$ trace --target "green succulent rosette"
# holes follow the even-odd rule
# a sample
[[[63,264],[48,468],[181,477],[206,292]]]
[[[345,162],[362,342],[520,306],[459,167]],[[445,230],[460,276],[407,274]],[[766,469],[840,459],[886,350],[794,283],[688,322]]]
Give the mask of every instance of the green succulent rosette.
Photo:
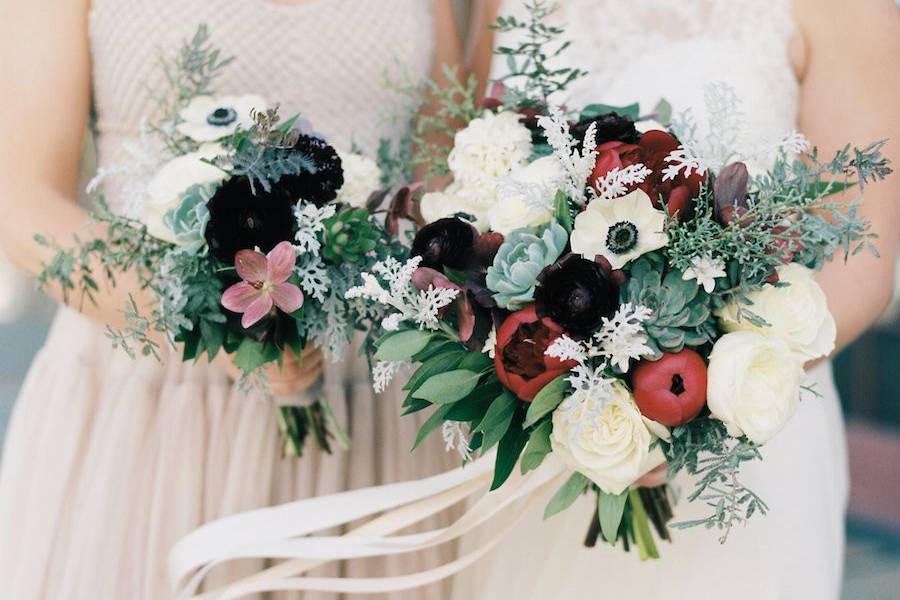
[[[494,293],[494,298],[499,307],[511,310],[517,310],[532,302],[538,276],[544,268],[554,263],[562,253],[568,241],[568,235],[565,229],[555,221],[551,222],[539,235],[533,228],[523,228],[512,231],[504,241],[486,275],[486,284]]]
[[[204,236],[205,229],[210,219],[210,213],[207,204],[215,191],[215,186],[198,184],[188,188],[179,206],[167,211],[163,219],[164,224],[171,229],[174,234],[177,245],[181,247],[183,251],[195,254],[206,251],[206,242]]]
[[[370,219],[370,214],[366,208],[343,207],[335,215],[324,221],[324,229],[321,235],[322,251],[325,260],[337,264],[344,262],[358,262],[368,253],[375,249],[380,236],[376,227]]]
[[[620,290],[620,302],[644,305],[652,310],[652,315],[644,324],[648,337],[648,344],[659,358],[663,352],[673,353],[679,351],[686,346],[697,347],[710,343],[717,337],[715,321],[710,308],[711,298],[694,279],[684,280],[682,271],[670,270],[663,275],[661,264],[649,258],[641,258],[631,264],[627,283]]]

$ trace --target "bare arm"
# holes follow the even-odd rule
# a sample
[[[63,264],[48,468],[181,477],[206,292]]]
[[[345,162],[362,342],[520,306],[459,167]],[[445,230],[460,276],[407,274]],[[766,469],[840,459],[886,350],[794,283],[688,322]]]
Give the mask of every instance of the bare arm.
[[[5,84],[3,109],[0,113],[0,202],[4,217],[0,222],[0,247],[15,265],[32,274],[39,273],[53,253],[34,242],[33,236],[39,232],[65,246],[72,243],[73,235],[91,237],[103,234],[103,230],[89,223],[88,214],[76,204],[82,146],[90,104],[90,57],[87,33],[88,0],[36,0],[28,2],[0,0],[0,77]],[[102,323],[121,324],[121,313],[130,292],[141,302],[143,298],[134,277],[122,276],[113,289],[99,276],[102,293],[97,294],[97,306],[86,302],[82,308],[86,315]],[[51,289],[53,295],[61,300],[61,290]]]
[[[476,0],[473,4],[469,26],[468,37],[466,47],[465,62],[468,72],[476,77],[478,84],[476,91],[476,99],[485,96],[493,55],[494,31],[488,28],[497,18],[503,0]]]
[[[862,213],[872,224],[879,237],[876,244],[881,255],[879,259],[865,252],[852,257],[846,264],[838,257],[823,270],[819,277],[837,324],[838,348],[843,347],[867,329],[886,307],[891,298],[900,230],[900,74],[895,60],[900,53],[900,13],[892,0],[872,0],[851,3],[840,0],[795,0],[795,12],[804,42],[801,80],[800,129],[827,157],[848,142],[862,146],[877,139],[890,138],[884,152],[897,172],[882,182],[865,187]],[[858,190],[853,190],[842,197],[848,202],[858,195]]]

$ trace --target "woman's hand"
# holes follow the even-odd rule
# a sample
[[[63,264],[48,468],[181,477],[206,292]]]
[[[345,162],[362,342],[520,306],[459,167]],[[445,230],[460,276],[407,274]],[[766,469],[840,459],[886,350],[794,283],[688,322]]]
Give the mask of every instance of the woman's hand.
[[[644,475],[635,482],[635,485],[648,488],[657,487],[667,483],[669,480],[667,476],[667,472],[668,466],[666,462],[653,469]]]
[[[288,396],[305,391],[314,384],[322,372],[323,356],[318,348],[311,346],[304,349],[299,359],[289,348],[285,348],[282,365],[279,367],[277,363],[272,363],[263,368],[262,372],[274,396]],[[228,355],[220,353],[215,362],[224,369],[227,375],[233,380],[239,379],[244,372],[235,365]]]

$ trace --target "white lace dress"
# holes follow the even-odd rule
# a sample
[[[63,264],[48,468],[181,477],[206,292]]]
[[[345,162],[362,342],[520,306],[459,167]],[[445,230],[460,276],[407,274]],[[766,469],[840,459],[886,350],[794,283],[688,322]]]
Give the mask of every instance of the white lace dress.
[[[365,363],[349,350],[346,362],[326,367],[326,393],[356,444],[351,451],[325,455],[311,448],[301,460],[281,457],[276,411],[269,402],[240,395],[218,368],[168,358],[164,366],[150,360],[134,360],[112,349],[101,328],[70,309],[60,309],[46,344],[33,363],[9,424],[0,479],[0,596],[12,600],[160,600],[170,597],[165,558],[174,541],[203,523],[238,511],[380,483],[418,478],[456,466],[456,457],[446,453],[438,437],[413,457],[409,453],[420,419],[400,417],[400,396],[395,390],[378,397],[373,395]],[[259,0],[94,0],[89,22],[100,165],[115,165],[128,158],[122,143],[135,142],[141,120],[153,107],[149,92],[163,81],[157,62],[160,50],[173,51],[205,21],[216,44],[237,58],[216,86],[220,94],[256,93],[281,103],[284,114],[300,112],[340,147],[355,145],[373,156],[380,137],[399,138],[409,117],[402,100],[385,85],[386,74],[415,81],[428,76],[432,54],[433,9],[426,0],[310,0],[298,5],[278,5]],[[380,562],[353,562],[327,573],[374,576],[425,568],[453,558],[453,547],[438,552]],[[217,584],[262,565],[233,565],[211,580]],[[104,191],[113,205],[122,206],[124,181],[113,181]],[[450,583],[404,597],[446,598]]]
[[[595,509],[586,496],[580,504],[544,523],[537,513],[494,550],[489,559],[473,567],[455,587],[453,597],[527,600],[601,598],[648,599],[702,597],[736,600],[833,600],[839,597],[843,558],[843,519],[848,485],[843,424],[829,363],[808,373],[823,397],[804,400],[785,430],[763,449],[764,460],[745,466],[744,481],[762,495],[772,509],[766,517],[755,516],[747,527],[733,531],[725,545],[718,544],[716,532],[699,529],[673,531],[673,544],[660,544],[661,561],[641,563],[636,555],[606,546],[589,549],[581,547],[591,511]],[[567,38],[575,41],[565,61],[591,72],[572,89],[571,106],[597,101],[620,106],[638,100],[646,112],[663,96],[678,110],[692,109],[697,116],[704,114],[704,83],[723,81],[732,87],[743,101],[744,120],[752,137],[776,139],[796,126],[799,89],[787,56],[788,41],[795,27],[789,0],[563,0],[559,21],[567,24]],[[707,513],[705,505],[680,503],[674,519],[691,520]],[[503,12],[514,11],[520,0],[508,0]],[[680,478],[676,483],[687,493],[691,482]],[[503,62],[496,63],[494,73],[502,73]]]

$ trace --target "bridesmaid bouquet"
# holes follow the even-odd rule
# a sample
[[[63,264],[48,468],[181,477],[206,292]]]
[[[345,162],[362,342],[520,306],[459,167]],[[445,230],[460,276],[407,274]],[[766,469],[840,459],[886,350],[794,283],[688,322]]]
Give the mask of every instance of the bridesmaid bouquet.
[[[814,274],[836,251],[848,256],[873,247],[869,224],[857,215],[855,205],[830,200],[829,195],[885,177],[890,171],[877,143],[859,150],[846,148],[824,161],[797,132],[771,143],[745,144],[739,137],[737,98],[722,85],[708,88],[709,136],[697,139],[690,118],[673,119],[665,101],[644,118],[638,105],[622,107],[591,105],[577,111],[553,108],[547,98],[581,74],[574,70],[549,68],[540,61],[554,52],[528,44],[502,49],[522,87],[498,86],[455,137],[445,166],[455,180],[445,191],[424,194],[419,207],[426,223],[415,235],[409,259],[379,261],[346,298],[371,300],[388,310],[375,343],[374,386],[380,392],[404,365],[415,365],[404,387],[406,414],[430,410],[415,445],[436,429],[464,459],[496,448],[491,490],[501,487],[516,467],[524,474],[536,469],[550,455],[574,472],[546,507],[546,518],[570,506],[585,491],[594,495],[596,508],[586,541],[637,546],[642,559],[659,557],[651,530],[667,541],[673,494],[668,486],[636,487],[641,476],[666,463],[670,479],[683,470],[694,476],[695,487],[687,499],[710,505],[709,517],[673,526],[719,528],[723,543],[732,527],[767,509],[764,500],[740,482],[741,463],[760,458],[760,447],[777,435],[794,413],[804,391],[804,364],[834,350],[835,324]],[[545,44],[561,31],[542,24],[541,2],[533,5],[531,22],[500,18],[499,29],[523,29]],[[768,154],[777,156],[771,169],[751,173],[746,162]]]
[[[160,117],[147,126],[139,165],[122,169],[132,176],[124,215],[112,211],[101,199],[94,217],[108,226],[108,238],[78,241],[77,248],[63,248],[41,237],[38,241],[55,247],[58,253],[40,277],[41,283],[58,282],[65,292],[77,291],[90,299],[98,287],[93,274],[99,268],[110,280],[132,269],[156,300],[152,307],[138,306],[133,298],[124,311],[129,324],[124,330],[107,329],[113,343],[130,354],[159,355],[154,332],[180,344],[184,361],[226,352],[244,372],[244,380],[265,387],[259,376],[262,366],[280,361],[287,349],[299,356],[305,344],[314,343],[338,360],[354,332],[372,318],[380,318],[382,310],[345,297],[345,292],[360,271],[405,250],[387,232],[397,233],[397,212],[380,219],[377,210],[389,191],[382,186],[382,174],[375,162],[351,151],[338,151],[296,116],[282,122],[274,105],[258,95],[218,96],[213,93],[213,80],[230,61],[209,44],[205,27],[171,59],[163,63],[170,90],[160,93]],[[328,449],[330,411],[324,402],[311,406],[281,408],[282,425],[294,452],[301,453],[304,438],[311,432],[320,446]]]

